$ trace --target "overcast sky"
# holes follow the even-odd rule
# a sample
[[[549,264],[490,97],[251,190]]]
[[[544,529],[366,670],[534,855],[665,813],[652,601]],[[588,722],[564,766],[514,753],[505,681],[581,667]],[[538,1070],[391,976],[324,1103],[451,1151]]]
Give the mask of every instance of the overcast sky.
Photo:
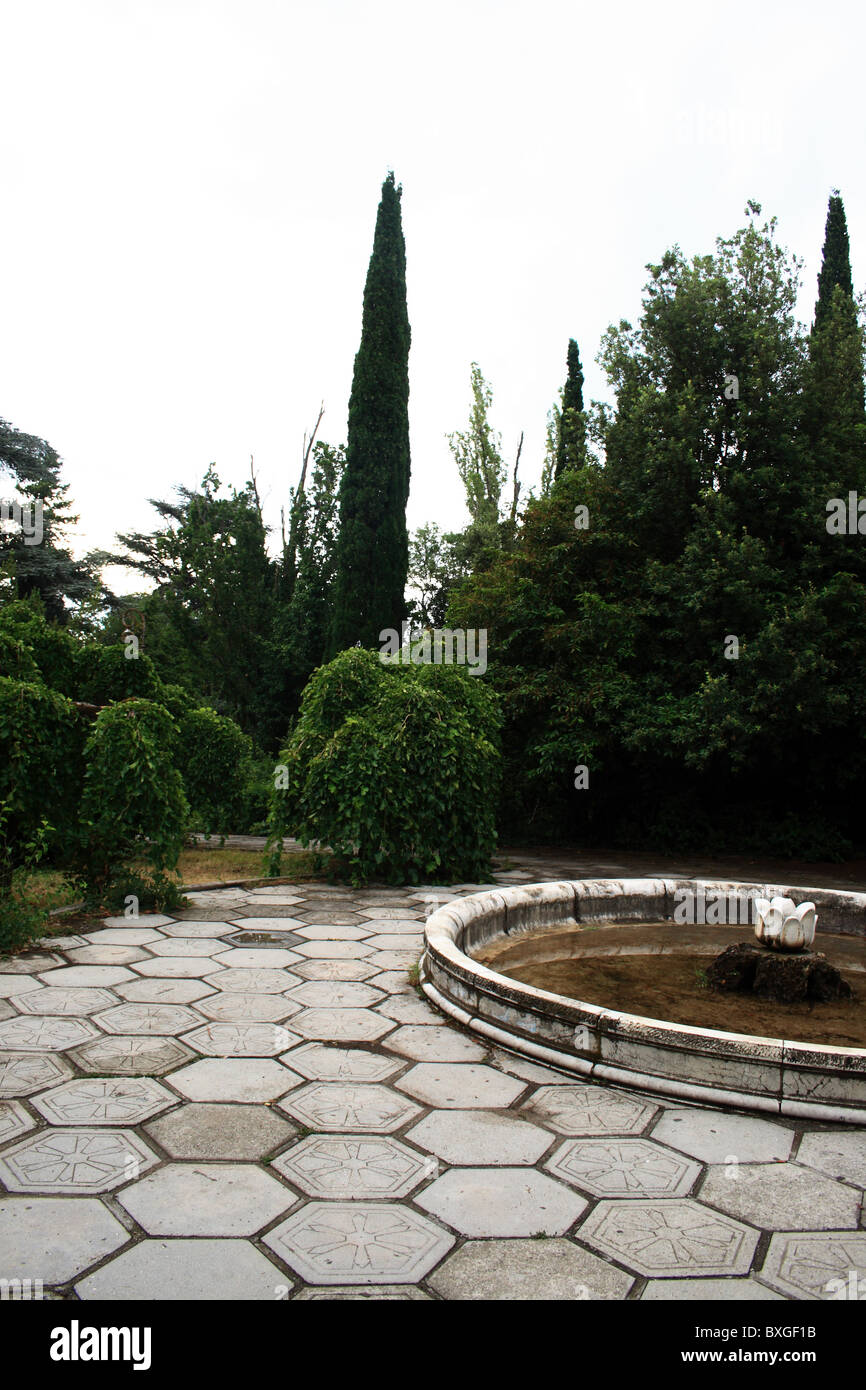
[[[811,319],[829,191],[838,185],[846,203],[856,290],[866,286],[866,191],[864,187],[863,6],[853,0],[747,0],[593,4],[536,0],[115,0],[0,0],[0,250],[0,415],[58,448],[81,520],[74,548],[109,547],[117,529],[150,529],[156,518],[145,500],[200,481],[212,460],[223,482],[243,485],[253,453],[267,518],[274,526],[299,471],[302,437],[325,400],[322,438],[342,443],[380,185],[390,167],[402,184],[412,350],[410,355],[412,475],[409,522],[459,526],[465,518],[462,489],[444,436],[469,418],[469,362],[477,359],[494,392],[492,416],[511,458],[523,429],[526,486],[540,477],[546,414],[564,378],[567,339],[579,340],[589,398],[607,395],[595,357],[608,323],[638,316],[646,265],[676,241],[691,256],[742,225],[747,197],[779,217],[779,238],[805,259],[802,316]]]

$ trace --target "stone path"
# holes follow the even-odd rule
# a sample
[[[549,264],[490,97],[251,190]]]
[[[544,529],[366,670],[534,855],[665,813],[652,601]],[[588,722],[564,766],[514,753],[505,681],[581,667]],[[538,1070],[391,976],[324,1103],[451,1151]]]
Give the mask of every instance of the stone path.
[[[861,1130],[762,1120],[593,1085],[491,1047],[439,1016],[411,984],[409,972],[421,952],[424,915],[437,903],[490,885],[353,891],[317,883],[191,893],[189,909],[174,918],[107,919],[100,931],[45,941],[37,951],[0,962],[0,1279],[41,1280],[47,1296],[77,1299],[793,1299],[866,1298],[866,1134]],[[501,884],[628,869],[539,856],[495,877]]]

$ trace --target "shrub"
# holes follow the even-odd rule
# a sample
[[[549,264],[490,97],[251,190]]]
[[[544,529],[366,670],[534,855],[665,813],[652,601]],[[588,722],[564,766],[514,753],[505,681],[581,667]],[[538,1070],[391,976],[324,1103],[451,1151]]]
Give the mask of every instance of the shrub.
[[[176,867],[188,814],[180,773],[174,765],[178,729],[168,710],[147,700],[133,699],[102,709],[94,723],[84,751],[86,769],[81,806],[83,837],[81,868],[89,900],[102,902],[113,884],[115,897],[124,890],[159,905],[168,905],[176,894],[176,882],[169,876]],[[133,869],[132,861],[144,859],[148,867],[140,874]]]
[[[78,647],[75,656],[75,699],[101,706],[135,697],[162,703],[162,684],[151,659],[144,652],[135,657],[128,657],[122,644],[103,645],[89,644]]]
[[[72,702],[38,682],[23,682],[0,676],[0,787],[0,889],[9,887],[13,870],[33,861],[34,847],[39,842],[39,857],[53,848],[66,853],[76,822],[85,727]]]
[[[252,742],[230,718],[218,714],[212,709],[203,707],[191,710],[179,720],[180,733],[178,761],[194,827],[208,834],[233,830],[241,825],[242,809],[248,762],[252,752]]]
[[[499,772],[499,705],[493,692],[462,668],[436,665],[384,666],[375,653],[355,649],[345,652],[314,674],[304,693],[298,722],[280,758],[287,772],[273,793],[270,824],[271,868],[278,873],[280,840],[285,833],[295,833],[303,844],[320,841],[349,862],[354,882],[376,878],[397,883],[486,877],[494,844]]]

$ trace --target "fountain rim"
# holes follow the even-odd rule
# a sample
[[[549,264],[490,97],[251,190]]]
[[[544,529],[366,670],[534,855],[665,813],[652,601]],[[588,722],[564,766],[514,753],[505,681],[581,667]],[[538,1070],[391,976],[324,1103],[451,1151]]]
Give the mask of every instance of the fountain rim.
[[[500,936],[581,922],[671,920],[678,893],[731,897],[784,896],[815,902],[819,914],[818,950],[822,929],[866,937],[866,894],[814,887],[713,879],[660,877],[619,879],[579,879],[497,888],[453,899],[428,917],[420,969],[421,989],[434,1004],[465,1027],[508,1050],[587,1079],[675,1097],[683,1101],[756,1111],[766,1115],[866,1125],[866,1048],[847,1048],[705,1029],[591,1004],[507,978],[474,959],[469,951]]]

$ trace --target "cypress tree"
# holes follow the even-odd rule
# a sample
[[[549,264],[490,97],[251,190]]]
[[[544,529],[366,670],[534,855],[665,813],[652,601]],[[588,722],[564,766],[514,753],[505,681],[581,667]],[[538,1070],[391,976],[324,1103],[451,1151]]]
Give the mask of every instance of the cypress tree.
[[[571,337],[567,351],[567,377],[562,393],[562,406],[554,476],[558,478],[566,470],[580,466],[585,460],[585,446],[586,432],[583,411],[583,376],[577,342]]]
[[[408,413],[410,328],[406,303],[405,248],[401,219],[401,189],[390,172],[383,184],[364,295],[361,342],[355,361],[349,408],[346,461],[340,485],[339,524],[330,644],[331,654],[360,643],[364,647],[378,645],[381,629],[399,628],[406,614],[404,595],[408,566],[408,539],[405,514],[410,482],[410,457]]]
[[[853,283],[850,265],[849,240],[843,202],[837,188],[830,196],[825,229],[822,266],[818,278],[819,293],[815,308],[815,330],[823,327],[829,315],[833,299],[834,288],[839,285],[848,297],[853,300]]]

